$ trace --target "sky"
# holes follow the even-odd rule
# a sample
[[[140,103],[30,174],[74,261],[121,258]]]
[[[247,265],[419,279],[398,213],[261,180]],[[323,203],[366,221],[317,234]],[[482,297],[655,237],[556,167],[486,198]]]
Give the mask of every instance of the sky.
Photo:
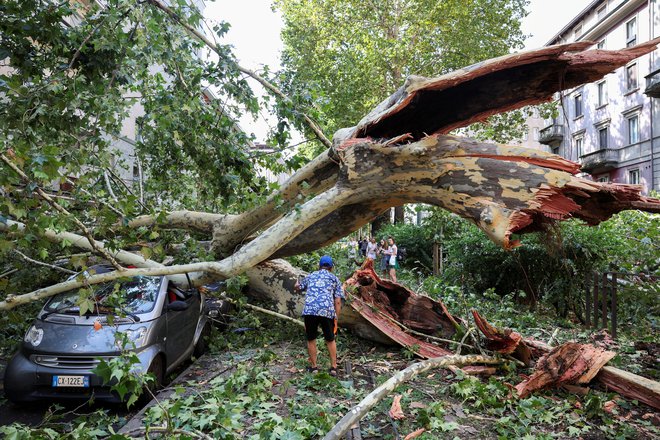
[[[272,0],[218,0],[206,2],[205,16],[212,22],[223,21],[229,22],[231,26],[223,43],[233,45],[240,64],[244,67],[258,70],[264,65],[271,66],[272,71],[279,66],[279,56],[282,46],[279,33],[282,25],[281,17],[270,8]],[[541,47],[560,30],[578,13],[589,4],[592,0],[531,0],[528,9],[529,13],[522,23],[522,31],[530,36],[526,41],[526,48],[531,49]],[[268,123],[263,120],[254,121],[249,117],[240,121],[240,125],[247,131],[254,132],[258,141],[264,141],[268,128]]]

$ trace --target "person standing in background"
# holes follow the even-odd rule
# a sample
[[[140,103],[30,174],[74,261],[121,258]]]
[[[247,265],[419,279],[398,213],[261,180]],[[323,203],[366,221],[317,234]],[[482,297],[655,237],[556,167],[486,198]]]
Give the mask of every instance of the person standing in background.
[[[389,246],[386,252],[388,256],[388,265],[387,265],[389,272],[390,278],[393,282],[397,282],[396,271],[399,267],[397,261],[398,249],[392,236],[391,235],[388,239]]]
[[[367,245],[366,256],[368,258],[375,261],[377,257],[377,246],[375,238],[371,237]]]
[[[380,265],[379,267],[383,277],[385,278],[387,275],[387,268],[388,260],[389,256],[386,254],[387,250],[387,245],[385,240],[381,240],[378,248],[377,253],[380,257]]]

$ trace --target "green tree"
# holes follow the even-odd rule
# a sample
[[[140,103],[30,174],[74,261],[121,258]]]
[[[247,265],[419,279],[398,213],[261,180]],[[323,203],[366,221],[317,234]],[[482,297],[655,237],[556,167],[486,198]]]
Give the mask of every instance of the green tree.
[[[282,11],[284,22],[282,36],[284,44],[282,80],[288,90],[306,96],[308,104],[317,111],[317,116],[328,132],[353,125],[364,115],[402,85],[408,75],[437,76],[486,59],[506,54],[512,50],[522,48],[524,37],[519,23],[526,14],[527,0],[389,0],[379,2],[346,0],[331,1],[319,0],[275,0],[275,7]],[[498,133],[490,131],[494,139]]]

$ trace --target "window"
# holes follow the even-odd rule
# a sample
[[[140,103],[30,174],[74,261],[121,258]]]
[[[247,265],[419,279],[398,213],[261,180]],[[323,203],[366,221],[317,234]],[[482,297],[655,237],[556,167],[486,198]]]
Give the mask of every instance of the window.
[[[628,170],[628,183],[631,184],[640,184],[640,173],[639,169]]]
[[[574,138],[574,144],[576,153],[578,160],[583,154],[583,138],[584,137],[580,136]]]
[[[637,33],[637,29],[636,18],[634,18],[626,23],[626,42],[627,48],[636,44]]]
[[[583,26],[579,25],[578,26],[574,28],[574,41],[578,41],[580,36],[582,35],[582,27]]]
[[[524,130],[523,137],[523,141],[527,141],[529,137],[529,132],[527,129],[525,132]]]
[[[608,146],[608,127],[602,127],[598,129],[598,138],[599,144],[598,144],[600,149],[606,149]]]
[[[577,118],[581,116],[582,116],[582,94],[578,94],[574,96],[574,117]]]
[[[605,4],[597,10],[597,19],[599,22],[606,16],[607,12],[607,4]]]
[[[597,45],[597,49],[605,49],[606,40],[604,39],[600,41],[599,41]]]
[[[552,147],[552,151],[551,149],[552,154],[559,155],[559,150],[560,150],[559,146],[555,146],[557,147]]]
[[[534,127],[536,128],[533,128],[533,139],[534,141],[538,141],[539,139],[539,135],[540,129],[538,127]]]
[[[632,91],[638,87],[637,78],[637,69],[636,62],[626,67],[625,73],[626,77],[625,79],[626,81],[627,91]]]
[[[596,84],[597,86],[597,106],[599,107],[603,106],[607,104],[607,92],[606,81],[601,81]]]
[[[610,181],[609,178],[609,176],[602,176],[598,178],[598,182],[606,183]]]
[[[634,144],[639,142],[639,119],[638,114],[627,119],[628,131],[628,144]]]

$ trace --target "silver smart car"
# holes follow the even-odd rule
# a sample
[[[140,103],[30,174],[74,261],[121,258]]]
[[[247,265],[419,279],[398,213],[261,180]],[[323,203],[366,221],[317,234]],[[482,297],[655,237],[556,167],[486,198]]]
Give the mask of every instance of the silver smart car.
[[[140,361],[138,371],[154,373],[158,384],[162,383],[166,375],[193,355],[199,356],[203,353],[210,328],[204,299],[198,289],[181,290],[165,276],[153,277],[137,276],[124,281],[95,285],[93,297],[94,308],[81,316],[78,304],[79,291],[65,292],[52,297],[45,305],[27,332],[19,352],[15,354],[7,366],[4,379],[5,396],[11,401],[17,403],[53,398],[86,399],[93,395],[96,400],[119,401],[119,396],[102,383],[102,379],[92,372],[101,359],[110,359],[121,352],[115,335],[117,331],[125,332]],[[115,270],[107,266],[94,266],[89,272],[101,273]],[[121,300],[113,305],[110,293],[118,288]]]

